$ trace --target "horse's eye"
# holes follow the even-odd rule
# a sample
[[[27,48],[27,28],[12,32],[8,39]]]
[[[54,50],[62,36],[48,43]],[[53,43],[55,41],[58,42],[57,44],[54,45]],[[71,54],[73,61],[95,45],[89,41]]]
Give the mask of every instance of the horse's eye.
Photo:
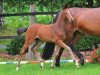
[[[67,14],[67,12],[64,13]]]

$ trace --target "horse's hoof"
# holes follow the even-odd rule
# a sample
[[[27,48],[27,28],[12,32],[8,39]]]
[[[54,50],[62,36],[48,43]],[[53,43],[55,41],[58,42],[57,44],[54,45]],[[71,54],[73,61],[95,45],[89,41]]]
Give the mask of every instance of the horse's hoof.
[[[79,67],[79,61],[77,60],[76,59],[75,64],[77,67],[78,69]]]
[[[79,65],[77,65],[77,68],[79,68]]]
[[[60,67],[60,64],[58,63],[55,64],[56,67]]]
[[[81,65],[84,65],[84,58],[81,58],[79,62]]]
[[[43,69],[42,65],[41,67],[40,65],[41,69]]]

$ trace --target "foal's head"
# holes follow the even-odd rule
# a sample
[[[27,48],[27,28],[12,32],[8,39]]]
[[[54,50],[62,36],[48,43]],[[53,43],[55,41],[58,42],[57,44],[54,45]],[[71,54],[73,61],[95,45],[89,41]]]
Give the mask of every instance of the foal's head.
[[[63,9],[62,13],[64,18],[65,19],[70,21],[71,25],[73,25],[73,22],[74,20],[68,8],[64,9]]]

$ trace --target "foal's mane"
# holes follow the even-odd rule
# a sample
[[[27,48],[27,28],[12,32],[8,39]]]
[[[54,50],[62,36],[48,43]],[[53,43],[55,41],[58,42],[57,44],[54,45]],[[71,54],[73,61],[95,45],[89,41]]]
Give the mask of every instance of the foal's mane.
[[[63,10],[68,8],[69,7],[68,4],[64,4],[62,8],[63,8]]]

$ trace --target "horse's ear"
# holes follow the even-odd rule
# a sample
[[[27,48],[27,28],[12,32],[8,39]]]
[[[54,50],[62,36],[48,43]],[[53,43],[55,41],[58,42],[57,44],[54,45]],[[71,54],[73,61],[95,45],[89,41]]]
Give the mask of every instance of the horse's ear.
[[[68,9],[68,4],[64,4],[63,6],[63,10],[66,9]]]

